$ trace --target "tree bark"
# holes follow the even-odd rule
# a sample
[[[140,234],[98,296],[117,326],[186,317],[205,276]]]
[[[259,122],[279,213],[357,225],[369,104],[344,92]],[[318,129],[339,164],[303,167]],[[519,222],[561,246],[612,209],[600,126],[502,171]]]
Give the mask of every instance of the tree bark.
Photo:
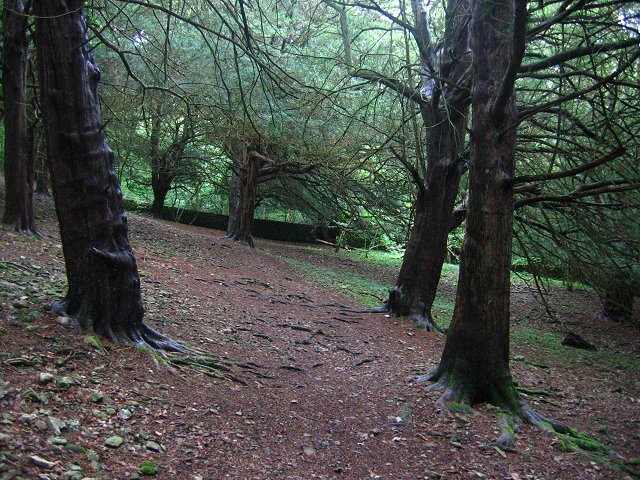
[[[113,153],[106,143],[99,104],[98,87],[100,72],[93,59],[86,35],[87,30],[82,11],[83,0],[35,0],[34,7],[37,34],[36,45],[48,160],[50,165],[56,209],[60,228],[68,282],[68,291],[64,300],[53,307],[58,312],[72,317],[83,332],[94,333],[120,343],[135,343],[168,350],[181,350],[180,346],[167,339],[144,324],[139,277],[135,258],[128,239],[128,223],[124,213],[122,195],[114,167]]]
[[[240,195],[240,177],[241,173],[242,149],[234,145],[231,149],[230,155],[232,159],[231,174],[231,178],[229,188],[229,211],[227,229],[227,237],[231,238],[236,229]]]
[[[633,317],[635,294],[635,290],[632,285],[620,283],[610,287],[604,296],[603,303],[603,309],[602,314],[607,318],[613,321],[618,322],[630,321]]]
[[[239,171],[233,173],[238,176],[237,183],[237,206],[232,224],[231,208],[230,207],[229,225],[230,229],[228,237],[254,248],[254,244],[252,234],[256,204],[256,198],[259,166],[260,162],[258,158],[252,154],[249,147],[244,147],[239,164]],[[232,196],[230,193],[230,206],[232,201]]]
[[[150,152],[152,172],[152,189],[154,196],[151,208],[150,213],[153,218],[161,218],[165,200],[170,189],[172,178],[168,171],[164,156],[160,151],[160,134],[163,118],[158,111],[153,111],[153,116],[151,124],[150,145]]]
[[[471,27],[473,55],[473,67],[471,156],[469,186],[469,205],[465,235],[462,248],[459,280],[453,319],[438,368],[430,377],[437,382],[436,388],[446,388],[445,398],[474,403],[487,402],[499,406],[520,416],[526,416],[523,405],[519,400],[510,374],[509,363],[510,269],[513,214],[513,185],[516,131],[511,127],[517,118],[513,92],[515,78],[509,79],[508,71],[521,61],[522,52],[514,46],[514,36],[525,28],[522,10],[526,11],[524,0],[477,0],[474,4]]]
[[[427,167],[424,182],[420,185],[415,205],[415,215],[409,241],[395,287],[390,293],[386,306],[390,311],[399,316],[409,315],[416,323],[424,325],[429,329],[437,329],[432,313],[432,309],[447,251],[447,241],[453,219],[453,211],[461,177],[465,169],[465,162],[462,156],[470,97],[467,90],[470,86],[468,44],[468,20],[470,16],[469,1],[449,1],[448,7],[444,45],[439,65],[439,84],[428,77],[422,89],[433,90],[430,104],[421,106],[421,112],[426,130]],[[426,24],[417,21],[416,25],[426,29]],[[425,59],[423,69],[429,69]],[[416,4],[414,11],[420,9]]]
[[[30,155],[26,94],[26,78],[29,37],[27,30],[27,13],[21,0],[6,0],[3,8],[4,32],[4,41],[2,59],[5,137],[5,155],[4,160],[6,199],[3,223],[13,224],[15,231],[21,231],[29,235],[33,234],[42,235],[35,223],[34,205],[33,198],[35,178],[34,157]]]

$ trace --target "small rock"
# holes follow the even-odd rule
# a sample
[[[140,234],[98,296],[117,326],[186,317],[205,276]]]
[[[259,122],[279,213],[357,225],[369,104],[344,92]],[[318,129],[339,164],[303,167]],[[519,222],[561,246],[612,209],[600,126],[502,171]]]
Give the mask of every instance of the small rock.
[[[305,445],[304,447],[303,445],[303,450],[304,454],[308,456],[312,456],[316,455],[316,450],[313,446],[309,445]]]
[[[438,479],[442,478],[443,475],[441,473],[431,470],[426,470],[425,472],[425,476],[428,478]]]
[[[131,418],[133,415],[133,414],[130,410],[122,408],[118,413],[118,417],[123,420],[127,420]]]
[[[62,479],[67,480],[81,480],[85,478],[83,473],[81,472],[83,471],[73,470],[67,470],[69,471],[65,471],[62,475]]]
[[[23,400],[46,405],[48,403],[48,399],[43,395],[39,394],[31,388],[27,388],[22,392],[21,396]]]
[[[160,452],[163,450],[162,449],[161,445],[156,442],[152,441],[147,441],[145,445],[147,449],[156,452]]]
[[[83,453],[87,450],[83,446],[73,443],[69,443],[66,445],[66,449],[71,452],[76,453]]]
[[[66,390],[72,387],[76,384],[76,380],[71,377],[67,376],[64,376],[60,377],[56,377],[56,384],[59,389]]]
[[[121,446],[122,445],[124,441],[122,437],[115,435],[114,436],[108,437],[105,441],[105,445],[111,448],[117,448]]]
[[[8,444],[11,439],[11,438],[8,434],[2,433],[0,431],[0,445],[3,444]]]
[[[30,461],[34,464],[42,468],[51,469],[56,465],[54,462],[51,462],[41,457],[37,456],[34,455],[29,457]]]
[[[56,318],[56,322],[61,325],[64,326],[68,326],[69,324],[69,317],[64,316],[60,316]]]
[[[45,385],[53,381],[55,377],[54,375],[48,372],[40,372],[38,376],[38,384],[43,385]]]
[[[102,403],[104,400],[104,395],[101,391],[97,390],[93,390],[89,398],[90,401],[94,403]]]
[[[94,461],[99,462],[100,458],[96,451],[92,450],[88,450],[87,452],[86,450],[86,456],[88,460],[92,462]]]
[[[52,437],[48,439],[49,442],[54,445],[65,445],[68,443],[67,439],[66,439],[62,437]]]
[[[61,430],[66,428],[66,424],[62,421],[55,417],[51,416],[47,416],[46,420],[46,424],[48,428],[54,435],[58,436],[61,434]]]

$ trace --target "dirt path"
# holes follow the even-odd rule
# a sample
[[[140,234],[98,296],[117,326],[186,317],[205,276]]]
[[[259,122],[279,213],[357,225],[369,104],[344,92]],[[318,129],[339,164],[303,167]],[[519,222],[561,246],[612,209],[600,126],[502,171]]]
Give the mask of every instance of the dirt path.
[[[0,478],[136,478],[142,460],[152,460],[158,467],[157,478],[321,479],[412,479],[423,478],[560,479],[623,478],[630,473],[610,468],[579,453],[563,451],[560,439],[539,429],[522,427],[515,454],[493,448],[497,411],[481,406],[478,414],[463,412],[444,417],[433,408],[436,396],[408,379],[435,366],[444,338],[380,314],[354,313],[354,302],[304,278],[277,259],[274,248],[285,252],[287,247],[258,241],[258,252],[220,238],[220,233],[131,215],[132,242],[139,262],[148,323],[170,336],[248,366],[235,371],[248,385],[215,379],[192,371],[173,372],[142,351],[108,345],[104,354],[62,325],[46,307],[64,277],[59,241],[53,238],[36,241],[0,229],[0,257],[24,268],[10,266],[0,270],[2,289],[0,368],[0,406],[4,419],[0,425]],[[514,375],[525,387],[548,390],[553,397],[532,397],[536,408],[612,445],[622,460],[639,456],[640,430],[638,411],[640,392],[637,369],[585,364],[582,357],[573,362],[533,347],[515,352]],[[123,441],[119,447],[109,447],[104,442],[115,435]],[[637,345],[637,333],[618,331]],[[56,231],[53,221],[41,221],[49,232]]]

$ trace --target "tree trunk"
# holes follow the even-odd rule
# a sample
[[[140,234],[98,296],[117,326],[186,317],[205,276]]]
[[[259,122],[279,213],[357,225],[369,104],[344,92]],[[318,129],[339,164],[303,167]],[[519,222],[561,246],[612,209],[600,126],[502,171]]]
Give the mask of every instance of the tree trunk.
[[[234,168],[234,176],[237,176],[236,186],[232,177],[232,187],[237,188],[237,196],[230,192],[230,204],[229,227],[228,237],[254,248],[254,244],[252,234],[256,204],[256,198],[258,178],[259,162],[258,158],[252,155],[248,147],[242,149],[242,155],[239,164],[238,172]],[[237,200],[237,208],[233,209],[235,214],[232,220],[232,204],[234,201],[234,196]]]
[[[44,146],[43,131],[42,125],[38,119],[32,126],[32,133],[30,137],[32,142],[31,149],[31,154],[34,158],[35,172],[35,193],[38,195],[50,197],[51,195],[49,189],[49,175],[46,158],[43,147]]]
[[[603,309],[602,314],[607,318],[617,322],[622,322],[631,320],[633,316],[635,293],[633,286],[631,285],[618,284],[609,289],[605,294],[603,304]]]
[[[6,195],[5,211],[2,221],[8,224],[13,224],[15,231],[21,231],[29,235],[33,234],[41,235],[35,224],[33,197],[35,178],[33,158],[29,154],[29,142],[26,94],[26,74],[29,38],[27,30],[27,14],[21,0],[6,0],[3,8],[4,26],[4,42],[2,60],[4,106],[5,144],[5,156],[4,160]]]
[[[515,61],[518,66],[522,53],[514,47],[514,30],[523,35],[524,19],[515,22],[514,2],[507,0],[477,0],[473,8],[471,29],[472,37],[474,82],[472,92],[472,107],[473,111],[469,189],[469,203],[466,230],[462,248],[458,288],[453,318],[439,366],[430,378],[439,382],[436,388],[445,388],[447,392],[444,397],[471,403],[487,402],[499,406],[520,416],[524,416],[511,376],[509,366],[510,266],[511,257],[513,210],[513,190],[511,181],[514,171],[516,129],[512,128],[517,118],[513,92],[515,77],[511,78],[506,74]],[[524,0],[517,0],[519,16],[527,9]]]
[[[468,33],[469,3],[465,1],[452,1],[448,5],[444,50],[452,57],[440,61],[440,76],[445,80],[439,84],[430,104],[420,108],[426,129],[426,148],[428,160],[425,179],[419,190],[415,205],[415,215],[409,241],[395,287],[390,293],[386,306],[389,310],[397,315],[410,315],[415,322],[430,329],[437,328],[431,312],[447,251],[447,241],[453,219],[453,211],[465,163],[462,156],[470,97],[465,89],[470,85],[468,46]]]
[[[229,188],[229,211],[227,229],[227,237],[231,237],[236,228],[238,215],[240,192],[240,178],[242,155],[242,149],[234,145],[231,148],[230,155],[232,159],[231,174],[231,178]]]
[[[154,196],[151,208],[150,213],[153,218],[161,218],[165,199],[170,187],[171,180],[165,168],[163,155],[160,152],[159,144],[160,142],[160,131],[163,119],[159,112],[154,110],[151,124],[150,145],[150,152],[152,172],[152,188]]]
[[[180,350],[180,346],[167,339],[144,324],[139,277],[135,258],[128,239],[128,224],[123,209],[122,195],[114,167],[113,153],[106,143],[99,105],[98,88],[100,72],[92,57],[86,36],[87,29],[82,12],[83,0],[35,0],[34,5],[36,20],[36,47],[47,151],[68,279],[68,291],[65,300],[55,306],[56,312],[71,316],[83,332],[95,333],[119,343],[132,343],[170,350]]]

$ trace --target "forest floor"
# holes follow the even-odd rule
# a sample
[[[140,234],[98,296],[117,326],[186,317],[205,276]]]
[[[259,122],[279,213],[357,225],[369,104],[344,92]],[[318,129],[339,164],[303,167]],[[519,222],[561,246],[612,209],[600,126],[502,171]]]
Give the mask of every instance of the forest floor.
[[[364,312],[355,299],[372,294],[370,285],[392,286],[398,267],[378,265],[332,249],[257,240],[257,251],[221,238],[223,233],[130,215],[130,234],[140,270],[147,323],[173,338],[237,364],[230,373],[245,383],[215,378],[185,367],[175,370],[142,349],[118,346],[75,333],[49,307],[64,294],[65,282],[62,250],[50,201],[39,201],[39,225],[51,236],[37,240],[0,228],[0,479],[126,479],[154,473],[161,479],[509,479],[637,479],[640,450],[640,332],[632,327],[597,319],[598,299],[586,290],[549,287],[548,302],[557,315],[552,323],[529,285],[513,280],[512,372],[530,404],[545,415],[565,422],[588,437],[580,445],[537,427],[523,426],[518,432],[515,452],[507,452],[491,444],[497,439],[499,411],[483,404],[471,412],[459,406],[446,415],[434,407],[439,395],[411,379],[436,367],[446,337],[414,327],[408,320]],[[436,313],[443,319],[452,311],[455,275],[444,277]],[[572,349],[559,344],[567,328],[580,334],[599,348],[594,352]]]

